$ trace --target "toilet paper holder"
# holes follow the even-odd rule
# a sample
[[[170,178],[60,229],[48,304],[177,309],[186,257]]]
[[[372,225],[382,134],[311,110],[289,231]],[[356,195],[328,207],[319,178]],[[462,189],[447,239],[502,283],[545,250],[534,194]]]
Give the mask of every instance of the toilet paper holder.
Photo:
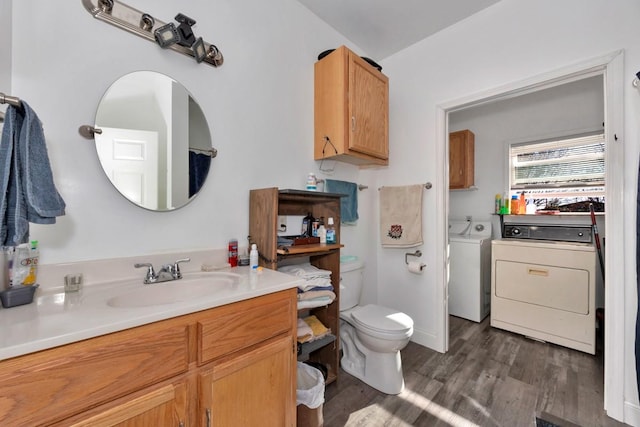
[[[408,257],[411,256],[416,257],[420,257],[422,256],[422,252],[419,250],[417,250],[413,253],[405,253],[405,264],[409,265]]]

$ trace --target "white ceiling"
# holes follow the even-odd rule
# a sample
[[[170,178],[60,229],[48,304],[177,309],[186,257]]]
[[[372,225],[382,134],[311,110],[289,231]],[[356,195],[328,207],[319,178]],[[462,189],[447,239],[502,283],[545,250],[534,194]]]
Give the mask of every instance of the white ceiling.
[[[375,61],[381,60],[419,41],[496,3],[501,0],[297,0],[348,39],[364,50]]]

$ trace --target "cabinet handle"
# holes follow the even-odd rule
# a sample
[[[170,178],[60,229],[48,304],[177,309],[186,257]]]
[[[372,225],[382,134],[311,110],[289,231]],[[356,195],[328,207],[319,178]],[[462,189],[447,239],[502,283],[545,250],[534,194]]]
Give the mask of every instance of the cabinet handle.
[[[179,427],[184,427],[184,422],[180,421],[179,423]]]
[[[206,410],[206,427],[211,427],[211,411],[208,407]]]
[[[352,128],[352,132],[355,132],[356,126],[356,120],[355,116],[352,116],[351,120]]]
[[[550,271],[541,269],[528,268],[528,274],[530,275],[534,275],[547,277]]]

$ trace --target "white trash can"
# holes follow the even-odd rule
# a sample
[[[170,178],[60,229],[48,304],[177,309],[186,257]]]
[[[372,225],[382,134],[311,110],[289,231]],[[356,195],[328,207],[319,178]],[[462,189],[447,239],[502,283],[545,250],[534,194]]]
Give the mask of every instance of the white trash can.
[[[297,410],[297,427],[323,427],[323,409],[325,386],[325,382],[324,377],[321,371],[304,363],[297,362],[297,388],[296,392]]]

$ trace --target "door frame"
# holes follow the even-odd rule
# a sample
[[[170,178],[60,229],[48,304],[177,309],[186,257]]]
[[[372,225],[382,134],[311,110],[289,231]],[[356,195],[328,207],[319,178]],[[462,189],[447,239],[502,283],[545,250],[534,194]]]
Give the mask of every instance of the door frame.
[[[500,100],[508,99],[601,74],[604,80],[605,124],[605,137],[608,142],[606,156],[606,198],[608,206],[623,206],[624,169],[618,166],[624,164],[624,129],[623,102],[624,54],[622,49],[611,53],[516,82],[440,104],[436,106],[436,155],[439,160],[437,174],[439,181],[437,196],[438,204],[444,207],[436,211],[436,243],[441,250],[436,252],[437,264],[442,267],[436,271],[437,301],[442,301],[441,315],[437,315],[441,349],[448,352],[449,342],[448,289],[448,244],[447,221],[449,213],[448,172],[448,118],[449,113]],[[607,235],[607,249],[605,255],[605,267],[608,283],[623,284],[619,286],[605,286],[605,340],[604,409],[610,417],[620,420],[624,419],[624,318],[624,286],[625,282],[624,253],[624,209],[609,209],[605,216],[605,227]]]

